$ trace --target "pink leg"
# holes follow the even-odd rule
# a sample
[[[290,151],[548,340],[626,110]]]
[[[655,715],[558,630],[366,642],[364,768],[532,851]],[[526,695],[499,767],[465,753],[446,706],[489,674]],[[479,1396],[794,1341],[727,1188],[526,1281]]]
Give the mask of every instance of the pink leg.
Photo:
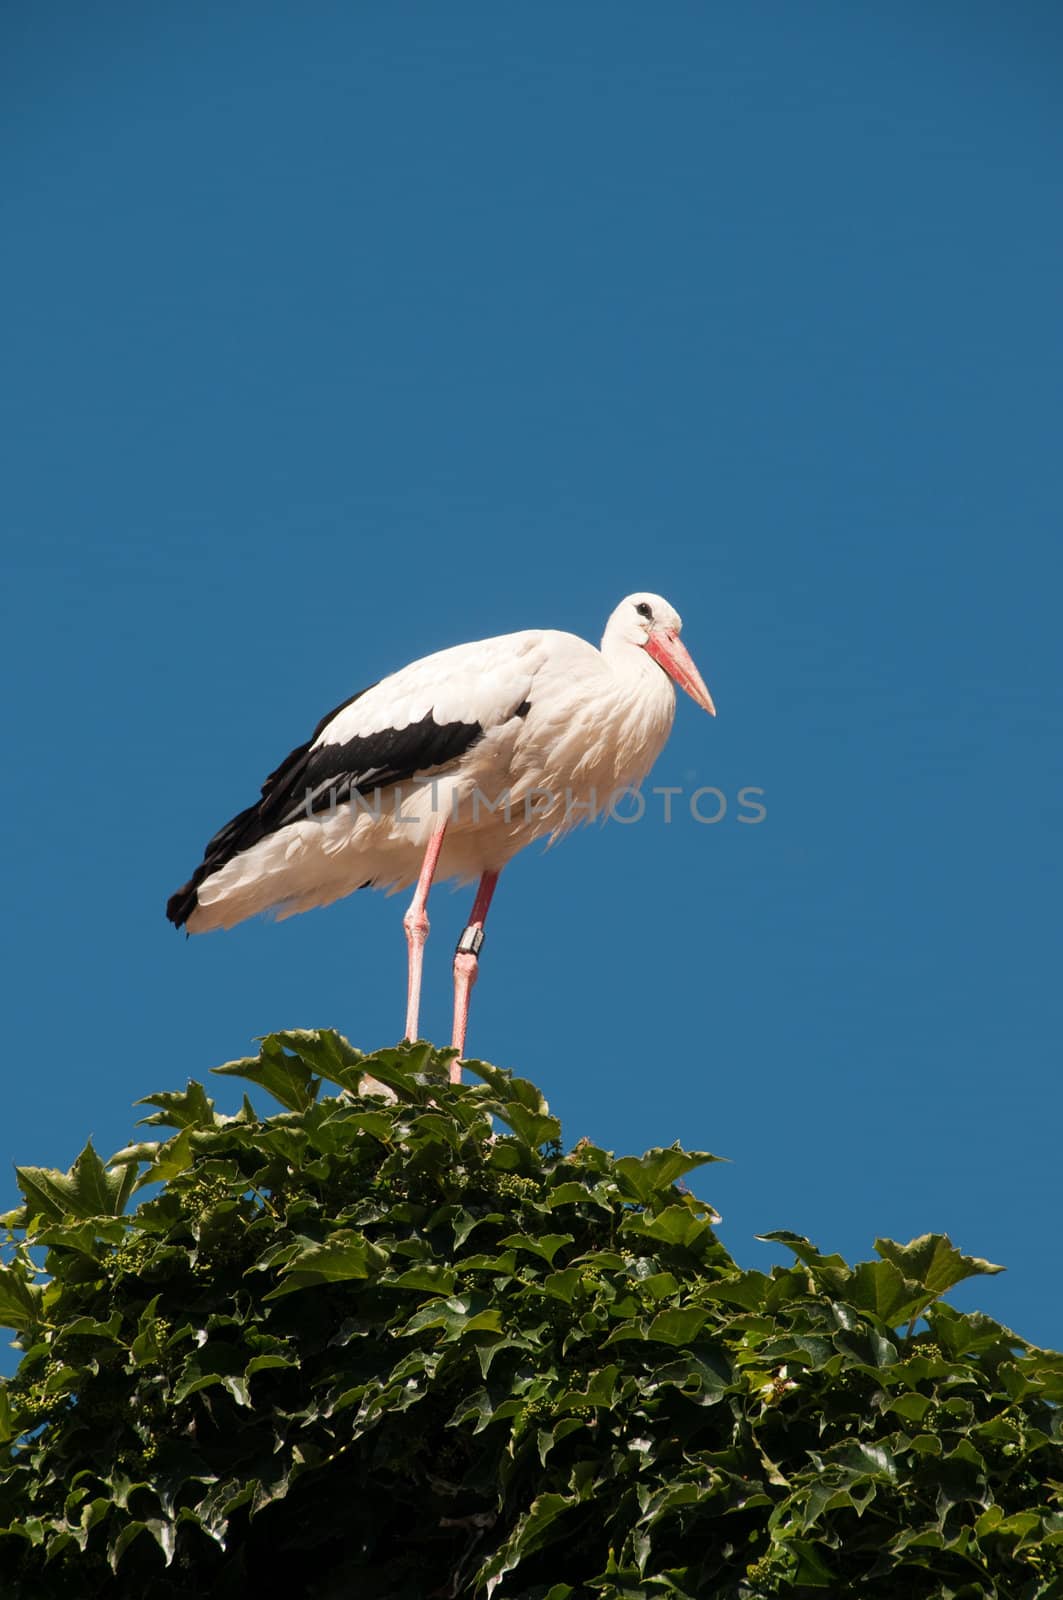
[[[483,926],[500,873],[488,871],[481,877],[469,922],[459,940],[453,966],[455,995],[452,1044],[460,1054],[451,1064],[450,1077],[453,1083],[461,1082],[461,1060],[464,1053],[471,990],[477,976],[479,951],[483,942]]]
[[[445,817],[433,834],[426,849],[414,896],[403,920],[408,946],[408,989],[405,1037],[412,1042],[418,1037],[420,996],[423,964],[423,951],[430,927],[425,905],[437,866],[446,826]]]

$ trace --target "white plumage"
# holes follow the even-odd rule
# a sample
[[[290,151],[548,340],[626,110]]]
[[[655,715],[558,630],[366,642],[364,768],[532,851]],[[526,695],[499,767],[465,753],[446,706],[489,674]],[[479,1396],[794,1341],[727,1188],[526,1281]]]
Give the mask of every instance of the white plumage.
[[[487,902],[498,873],[525,844],[591,819],[618,790],[641,783],[666,741],[674,715],[673,676],[706,710],[713,710],[710,696],[678,638],[681,619],[659,595],[628,596],[609,619],[600,650],[567,632],[533,630],[467,643],[429,655],[390,675],[339,708],[266,780],[260,802],[239,815],[210,841],[202,867],[167,906],[170,919],[196,933],[231,926],[263,910],[282,918],[327,903],[364,886],[402,889],[425,875],[426,851],[434,854],[423,895],[433,879],[489,879]]]

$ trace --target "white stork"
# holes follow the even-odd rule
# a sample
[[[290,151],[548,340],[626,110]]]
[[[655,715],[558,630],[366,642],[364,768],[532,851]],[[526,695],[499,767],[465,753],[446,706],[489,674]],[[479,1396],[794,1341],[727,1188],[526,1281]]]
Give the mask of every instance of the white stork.
[[[641,784],[667,739],[675,713],[672,679],[713,716],[712,698],[680,638],[681,618],[663,598],[642,592],[625,598],[609,617],[600,650],[578,637],[554,630],[530,630],[454,646],[418,660],[360,692],[323,718],[308,742],[296,748],[266,780],[258,802],[235,817],[212,838],[194,875],[167,903],[167,918],[192,934],[230,926],[267,910],[281,918],[331,902],[360,888],[416,889],[404,919],[408,950],[407,1039],[416,1039],[429,890],[434,879],[479,880],[474,904],[454,957],[453,1079],[459,1082],[469,1006],[488,908],[501,870],[518,851],[538,836],[554,836],[600,812],[618,791]]]

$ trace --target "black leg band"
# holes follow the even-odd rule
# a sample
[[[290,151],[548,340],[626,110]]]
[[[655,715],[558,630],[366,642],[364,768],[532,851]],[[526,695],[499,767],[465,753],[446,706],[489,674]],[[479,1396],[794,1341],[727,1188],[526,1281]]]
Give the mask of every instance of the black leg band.
[[[482,928],[471,924],[463,930],[456,947],[456,954],[468,953],[478,957],[485,936]]]

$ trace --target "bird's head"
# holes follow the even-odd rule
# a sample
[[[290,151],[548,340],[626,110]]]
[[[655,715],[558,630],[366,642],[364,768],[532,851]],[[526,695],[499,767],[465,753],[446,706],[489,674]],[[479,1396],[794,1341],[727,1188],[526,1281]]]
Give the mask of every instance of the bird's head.
[[[603,639],[603,650],[617,646],[628,645],[644,649],[693,700],[711,715],[716,715],[712,697],[691,657],[679,638],[683,621],[672,606],[660,596],[652,593],[635,593],[625,598],[610,616]]]

